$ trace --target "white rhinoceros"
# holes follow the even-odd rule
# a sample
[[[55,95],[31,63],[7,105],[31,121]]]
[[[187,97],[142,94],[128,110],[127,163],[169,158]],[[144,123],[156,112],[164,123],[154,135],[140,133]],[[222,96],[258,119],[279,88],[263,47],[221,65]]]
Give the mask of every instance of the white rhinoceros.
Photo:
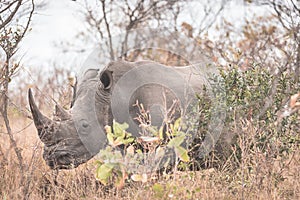
[[[134,105],[137,101],[144,106],[145,109],[150,111],[152,118],[152,125],[157,126],[163,125],[170,112],[170,108],[174,106],[174,102],[179,102],[179,107],[174,109],[173,118],[186,116],[188,120],[188,107],[195,104],[196,97],[196,93],[201,93],[203,85],[207,85],[206,75],[196,68],[191,66],[183,67],[171,67],[148,61],[131,62],[121,61],[110,62],[104,69],[88,69],[79,81],[73,106],[69,111],[65,110],[60,106],[56,104],[56,119],[51,119],[43,115],[39,110],[34,101],[31,89],[29,89],[29,102],[34,122],[41,140],[44,144],[44,150],[43,157],[46,162],[51,168],[66,169],[77,166],[86,162],[99,152],[106,144],[106,136],[104,128],[107,125],[111,126],[114,120],[121,123],[126,122],[129,126],[129,130],[133,135],[138,136],[139,132],[138,122],[134,119],[139,111]]]

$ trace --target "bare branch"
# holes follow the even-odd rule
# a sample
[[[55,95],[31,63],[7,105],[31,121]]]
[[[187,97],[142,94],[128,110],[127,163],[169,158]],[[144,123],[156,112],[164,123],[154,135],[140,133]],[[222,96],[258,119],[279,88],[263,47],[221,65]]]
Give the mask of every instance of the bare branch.
[[[0,13],[2,13],[9,9],[12,5],[16,3],[18,0],[16,0],[10,3],[9,4],[7,7],[0,11]]]
[[[2,24],[0,24],[0,30],[6,26],[10,21],[11,23],[11,21],[19,9],[22,3],[22,0],[18,0],[18,2],[14,10],[13,9],[13,13],[12,11],[9,16],[4,20]],[[11,6],[17,1],[13,2],[13,4],[12,4],[7,8],[5,10],[11,7]]]
[[[277,6],[279,5],[275,3],[275,0],[273,0],[272,3],[271,3],[274,9],[274,10],[276,13],[278,17],[278,19],[282,25],[285,29],[289,30],[289,29],[285,24],[283,21],[283,19],[280,9],[279,11],[280,7],[281,6]]]
[[[24,37],[27,32],[32,19],[32,18],[35,8],[34,0],[31,0],[31,3],[32,7],[30,12],[29,15],[27,22],[23,31],[21,35],[17,40],[14,46],[13,45],[13,49],[17,49],[16,48],[20,42]],[[14,51],[13,53],[12,51],[12,55],[15,54],[16,51]]]
[[[110,29],[110,27],[109,23],[107,19],[106,12],[105,0],[101,0],[102,6],[102,10],[104,17],[103,17],[104,19],[107,31],[109,43],[110,53],[111,60],[115,60],[114,55],[113,47],[112,42],[112,37]]]

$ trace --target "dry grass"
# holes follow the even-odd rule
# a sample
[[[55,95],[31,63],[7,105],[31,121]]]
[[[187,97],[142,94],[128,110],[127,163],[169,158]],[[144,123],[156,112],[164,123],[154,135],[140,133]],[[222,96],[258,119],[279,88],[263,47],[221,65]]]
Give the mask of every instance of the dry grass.
[[[47,167],[42,158],[42,145],[37,137],[36,131],[30,120],[26,120],[16,116],[12,116],[11,120],[17,143],[21,147],[25,165],[27,170],[24,174],[20,174],[19,164],[8,142],[7,136],[2,132],[6,132],[1,125],[1,139],[0,143],[3,155],[0,154],[0,199],[19,199],[24,198],[24,187],[29,182],[28,199],[299,199],[300,189],[300,152],[298,147],[287,159],[279,158],[272,158],[258,150],[252,153],[245,142],[242,156],[241,162],[237,167],[233,167],[232,163],[235,157],[234,153],[222,167],[218,169],[213,168],[195,172],[188,171],[182,172],[178,171],[160,178],[159,180],[145,183],[128,182],[123,190],[119,190],[112,186],[103,186],[94,179],[95,165],[93,160],[75,169],[66,171],[52,171]],[[257,133],[249,123],[244,131],[250,138]],[[23,176],[26,180],[21,182]]]

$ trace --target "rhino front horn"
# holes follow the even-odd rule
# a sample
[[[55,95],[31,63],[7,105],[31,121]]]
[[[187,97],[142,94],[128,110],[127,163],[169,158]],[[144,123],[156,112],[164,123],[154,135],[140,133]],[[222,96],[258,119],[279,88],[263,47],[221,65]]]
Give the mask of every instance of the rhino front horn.
[[[53,135],[48,131],[54,126],[54,122],[50,119],[42,114],[39,110],[34,100],[31,89],[29,89],[28,94],[28,96],[30,108],[34,122],[35,125],[38,131],[38,134],[42,142],[46,143],[50,140],[51,136],[49,135]]]

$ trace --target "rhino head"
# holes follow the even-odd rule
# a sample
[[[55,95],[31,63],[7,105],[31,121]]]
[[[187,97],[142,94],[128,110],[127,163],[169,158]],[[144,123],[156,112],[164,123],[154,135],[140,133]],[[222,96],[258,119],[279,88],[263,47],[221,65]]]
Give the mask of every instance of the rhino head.
[[[163,123],[165,111],[160,105],[164,104],[166,107],[170,107],[174,99],[181,99],[181,104],[185,105],[189,103],[186,99],[187,90],[187,86],[182,80],[189,80],[189,85],[192,85],[195,91],[199,91],[204,80],[202,78],[191,76],[190,68],[182,68],[176,71],[174,76],[174,69],[156,63],[143,61],[135,62],[116,61],[109,64],[101,70],[97,69],[91,69],[86,71],[78,85],[73,107],[68,111],[64,110],[61,106],[56,105],[55,118],[51,119],[42,114],[35,103],[31,89],[29,89],[28,98],[34,122],[41,140],[44,144],[44,150],[43,157],[47,164],[53,169],[67,169],[75,167],[86,162],[98,153],[100,149],[105,148],[106,142],[105,125],[111,126],[114,119],[121,123],[125,122],[129,124],[129,131],[134,134],[138,134],[137,125],[133,117],[138,111],[132,106],[137,100],[153,113],[151,114],[154,125],[159,125]]]
[[[51,119],[42,114],[35,103],[31,89],[29,89],[28,95],[29,103],[35,125],[37,129],[39,137],[44,144],[44,150],[43,157],[47,164],[53,169],[67,169],[75,167],[86,162],[96,154],[105,145],[106,141],[104,130],[105,125],[112,125],[112,117],[109,113],[109,98],[111,91],[112,81],[111,72],[104,70],[100,72],[99,69],[89,69],[84,74],[81,81],[78,85],[72,108],[68,111],[56,104],[54,118]]]
[[[58,105],[56,105],[56,114],[59,119],[53,120],[43,115],[39,110],[37,106],[34,101],[31,89],[29,89],[29,99],[30,107],[36,128],[37,128],[38,134],[41,140],[44,144],[44,150],[43,157],[47,164],[53,169],[59,168],[60,169],[66,169],[76,167],[87,160],[92,157],[92,156],[82,143],[82,142],[76,133],[77,133],[74,123],[72,119],[71,115]]]

